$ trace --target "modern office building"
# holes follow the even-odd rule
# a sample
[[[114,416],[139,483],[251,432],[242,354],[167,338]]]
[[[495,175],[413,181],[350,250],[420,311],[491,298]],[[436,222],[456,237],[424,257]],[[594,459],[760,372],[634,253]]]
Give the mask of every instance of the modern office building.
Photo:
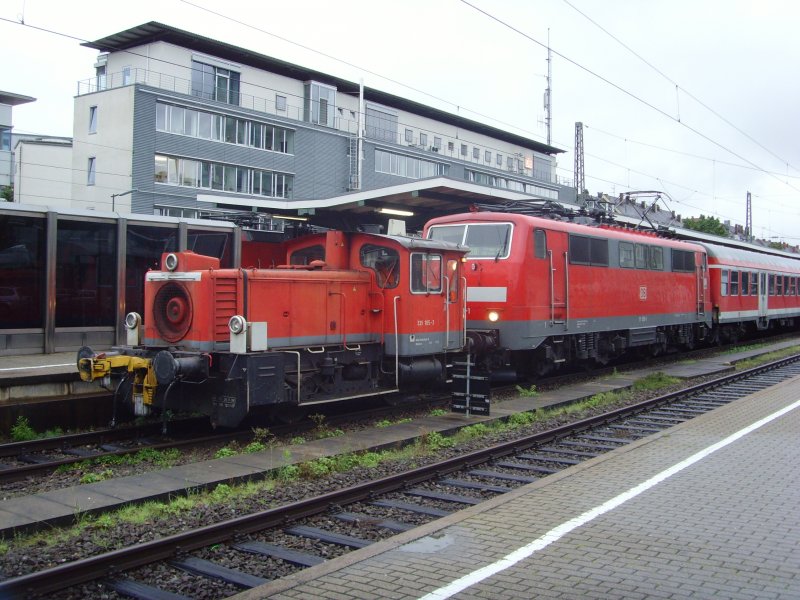
[[[0,189],[12,185],[13,161],[13,148],[12,139],[13,121],[12,117],[13,107],[19,105],[35,101],[35,98],[14,93],[0,91]]]
[[[155,22],[150,22],[84,45],[99,50],[94,78],[80,82],[75,102],[72,197],[74,207],[162,215],[194,217],[228,211],[288,216],[315,215],[318,220],[370,222],[382,208],[414,213],[419,221],[428,210],[462,210],[473,201],[548,199],[572,203],[575,189],[556,182],[555,162],[559,149],[524,137],[362,85]]]

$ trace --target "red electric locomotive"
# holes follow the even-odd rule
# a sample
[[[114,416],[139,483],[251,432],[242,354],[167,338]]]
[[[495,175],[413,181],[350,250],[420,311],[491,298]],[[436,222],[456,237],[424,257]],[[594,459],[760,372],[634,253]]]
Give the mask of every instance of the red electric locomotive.
[[[98,356],[86,347],[79,352],[79,369],[84,380],[102,380],[109,387],[116,386],[118,402],[140,416],[156,411],[186,410],[208,414],[216,425],[235,426],[254,408],[287,415],[317,404],[370,395],[411,391],[446,380],[447,353],[463,350],[465,343],[465,294],[461,260],[467,250],[446,242],[406,237],[332,231],[286,242],[285,265],[274,268],[220,269],[218,259],[182,251],[163,255],[161,271],[151,271],[146,275],[144,320],[132,312],[126,319],[130,344]]]
[[[708,296],[707,255],[702,246],[608,226],[588,226],[518,214],[478,212],[432,219],[425,227],[426,238],[469,246],[466,265],[468,313],[467,322],[470,350],[496,378],[544,374],[569,362],[588,361],[605,363],[633,348],[657,354],[673,347],[689,347],[708,337],[712,323],[711,303]]]

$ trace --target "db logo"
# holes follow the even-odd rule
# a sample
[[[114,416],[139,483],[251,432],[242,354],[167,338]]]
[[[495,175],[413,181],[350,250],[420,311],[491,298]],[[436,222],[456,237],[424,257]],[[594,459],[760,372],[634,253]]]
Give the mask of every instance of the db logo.
[[[639,294],[640,300],[646,300],[647,298],[647,287],[645,286],[640,286],[639,290]]]

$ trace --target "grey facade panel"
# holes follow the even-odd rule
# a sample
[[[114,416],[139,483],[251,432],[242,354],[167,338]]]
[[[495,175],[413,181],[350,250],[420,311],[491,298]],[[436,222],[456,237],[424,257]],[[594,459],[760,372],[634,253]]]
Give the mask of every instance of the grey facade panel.
[[[133,188],[139,190],[131,195],[131,211],[135,213],[148,214],[153,214],[155,185],[154,180],[155,121],[155,99],[151,96],[140,93],[137,87],[134,98],[133,135],[133,152],[131,169]]]
[[[322,130],[301,128],[297,130],[295,138],[296,165],[293,199],[318,199],[341,195],[347,191],[349,170],[348,138],[339,134],[331,133]]]

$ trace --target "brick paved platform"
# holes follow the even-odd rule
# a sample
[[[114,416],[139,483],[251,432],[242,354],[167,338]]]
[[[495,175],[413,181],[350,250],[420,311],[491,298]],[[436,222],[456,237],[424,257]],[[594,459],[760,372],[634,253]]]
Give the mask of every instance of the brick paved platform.
[[[425,598],[431,600],[458,598],[800,598],[800,406],[800,378],[795,378],[655,435],[446,518],[302,572],[289,579],[268,584],[235,596],[240,600],[260,598]],[[463,588],[441,589],[462,578],[469,578]],[[766,417],[774,418],[752,431],[745,430]]]

